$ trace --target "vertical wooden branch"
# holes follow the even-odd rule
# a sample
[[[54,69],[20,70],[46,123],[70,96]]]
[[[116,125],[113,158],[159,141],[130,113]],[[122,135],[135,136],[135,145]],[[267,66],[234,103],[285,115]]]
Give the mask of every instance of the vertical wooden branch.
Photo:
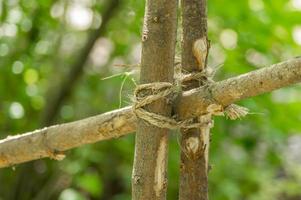
[[[177,17],[177,10],[178,0],[147,0],[146,2],[142,42],[142,50],[140,82],[142,84],[154,82],[173,82],[173,77],[174,53],[175,49]],[[167,169],[168,130],[152,126],[140,119],[139,118],[136,136],[135,154],[132,178],[132,199],[136,200],[140,199],[143,200],[166,199],[167,173]],[[171,114],[171,107],[165,100],[160,100],[147,106],[148,111],[168,116]]]
[[[182,152],[181,150],[179,200],[208,200],[208,160],[209,138],[210,129],[209,125],[206,127],[198,129],[181,130],[182,135],[181,142]],[[206,0],[182,0],[181,4],[182,8],[182,24],[183,28],[182,51],[182,68],[186,71],[190,72],[197,71],[201,71],[205,70],[206,66],[209,43],[207,37],[207,4]],[[195,80],[186,84],[183,90],[191,89],[200,86],[200,81]],[[211,120],[211,116],[202,116],[204,117],[194,119],[200,121]]]

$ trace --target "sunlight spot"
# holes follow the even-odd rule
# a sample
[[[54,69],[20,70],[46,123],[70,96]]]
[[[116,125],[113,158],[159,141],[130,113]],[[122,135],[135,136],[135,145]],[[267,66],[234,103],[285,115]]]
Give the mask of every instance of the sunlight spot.
[[[16,36],[17,32],[17,26],[14,24],[4,23],[6,24],[3,24],[0,28],[3,36],[12,37]]]
[[[222,45],[225,49],[227,49],[231,50],[236,48],[237,44],[237,34],[234,30],[230,29],[224,29],[221,33],[219,39],[220,37],[220,41]]]
[[[26,89],[26,93],[27,95],[33,97],[31,96],[36,96],[38,93],[38,89],[36,85],[34,84],[30,84],[32,85],[27,85]]]
[[[112,41],[106,38],[101,38],[97,40],[90,55],[90,57],[93,63],[97,68],[101,67],[107,63],[110,57],[112,51],[114,47]]]
[[[95,13],[94,16],[93,21],[91,27],[91,28],[95,29],[99,28],[102,22],[102,17],[99,13]]]
[[[263,54],[259,52],[254,49],[248,49],[245,56],[247,61],[251,64],[255,66],[260,68],[266,66],[270,64],[270,62],[268,58]]]
[[[262,0],[250,0],[248,1],[250,9],[254,11],[259,11],[264,9],[264,4]]]
[[[17,5],[19,2],[19,0],[10,0],[6,1],[6,4],[11,7],[17,6]]]
[[[95,3],[96,0],[73,0],[74,3],[77,4],[90,7],[94,5],[95,5],[96,1]]]
[[[24,66],[22,62],[20,61],[15,61],[12,66],[12,72],[15,74],[19,74],[23,72]]]
[[[80,30],[86,30],[91,27],[93,17],[93,13],[91,9],[89,8],[78,5],[73,5],[67,9],[67,22],[74,28]]]
[[[28,85],[33,84],[37,82],[39,78],[38,72],[34,69],[30,69],[26,70],[26,71],[24,75],[24,80]]]
[[[211,30],[213,32],[218,32],[219,30],[220,25],[219,24],[220,18],[216,16],[217,17],[214,17],[208,18],[208,30]]]
[[[299,10],[301,10],[301,0],[291,0],[290,2],[294,9]]]
[[[293,29],[293,38],[295,42],[299,45],[301,45],[301,26],[295,26]]]
[[[209,56],[208,62],[210,63],[210,66],[216,66],[221,64],[225,62],[226,56],[226,55],[223,48],[218,44],[214,43],[211,46]]]
[[[35,48],[35,52],[38,54],[43,54],[41,55],[46,54],[47,54],[48,50],[49,50],[50,44],[48,41],[40,41],[36,44]]]
[[[114,66],[122,64],[127,64],[127,60],[126,62],[123,57],[117,56],[118,57],[114,57],[114,58],[110,64],[110,65]],[[122,74],[124,72],[124,68],[122,67],[110,67],[109,70],[110,68],[110,73],[114,75],[115,74]]]
[[[15,24],[19,22],[20,22],[20,21],[22,18],[22,11],[21,13],[20,9],[16,9],[18,8],[11,10],[9,13],[7,19],[8,17],[7,21],[10,23]]]
[[[13,102],[10,106],[9,110],[9,114],[10,118],[15,119],[19,119],[23,117],[24,115],[24,109],[22,105],[18,102]]]
[[[30,19],[26,18],[24,18],[21,23],[21,30],[25,32],[28,32],[32,27],[32,21]]]
[[[77,39],[77,36],[76,38],[75,34],[68,33],[63,36],[59,52],[64,56],[68,57],[69,56],[74,52],[74,49],[76,49],[78,45],[81,45]]]
[[[285,157],[289,165],[290,164],[294,166],[292,167],[296,167],[296,164],[300,165],[301,163],[301,153],[300,155],[301,147],[301,138],[300,134],[293,134],[295,135],[290,135],[288,139],[288,144],[286,149],[284,153],[285,153]]]
[[[63,3],[59,2],[57,2],[51,7],[50,14],[53,18],[57,18],[61,17],[64,13],[64,7]]]
[[[132,46],[132,51],[131,49],[130,55],[131,63],[139,63],[141,59],[141,52],[142,46],[140,42]]]
[[[284,89],[273,91],[271,94],[272,101],[278,103],[288,103],[286,104],[292,103],[296,103],[301,101],[301,96],[298,91],[297,89],[293,88],[282,88]]]
[[[83,200],[86,198],[84,197],[77,191],[71,188],[66,188],[68,189],[63,190],[58,199],[61,200]]]
[[[7,44],[0,44],[0,56],[6,56],[9,52],[9,48]]]

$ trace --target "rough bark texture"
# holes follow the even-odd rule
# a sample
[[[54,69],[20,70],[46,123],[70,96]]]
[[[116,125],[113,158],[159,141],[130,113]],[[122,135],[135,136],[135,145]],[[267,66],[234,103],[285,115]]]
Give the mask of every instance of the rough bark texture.
[[[190,118],[196,115],[200,115],[206,113],[207,106],[214,103],[219,104],[223,106],[227,106],[237,101],[262,94],[268,92],[293,84],[297,83],[301,81],[301,58],[296,58],[267,67],[244,74],[215,83],[207,87],[200,87],[183,93],[177,104],[176,111],[181,119]]]
[[[207,38],[207,15],[206,0],[181,0],[182,20],[183,35],[182,42],[182,64],[186,64],[182,67],[186,70],[191,72],[194,71],[202,71],[202,67],[200,70],[198,60],[194,57],[193,47],[194,43],[199,39],[205,37]]]
[[[222,81],[218,84],[214,84],[211,90],[212,95],[220,104],[224,105],[228,105],[232,103],[235,98],[235,101],[258,95],[264,93],[283,87],[287,85],[296,83],[300,82],[301,70],[300,64],[301,58],[291,60],[280,63],[245,74]],[[228,91],[225,93],[224,91]]]
[[[208,178],[207,174],[208,170],[208,159],[209,139],[210,127],[208,126],[197,129],[193,129],[181,130],[181,149],[180,172],[179,195],[179,200],[184,200],[188,199],[193,200],[208,200]],[[191,72],[204,70],[206,66],[206,60],[209,46],[207,36],[207,9],[206,0],[182,0],[181,9],[182,7],[182,24],[183,28],[182,49],[182,68],[186,71]],[[184,89],[189,89],[201,86],[199,81],[191,81]],[[205,48],[201,49],[194,48],[196,43],[199,40]],[[196,117],[195,120],[200,121],[200,117]],[[204,120],[210,120],[208,117]]]
[[[117,9],[120,3],[120,0],[111,0],[107,2],[107,7],[102,15],[102,22],[98,29],[92,32],[91,33],[86,44],[83,48],[79,54],[79,56],[75,58],[75,62],[70,68],[69,73],[63,78],[61,82],[49,91],[49,93],[46,106],[41,116],[41,126],[47,126],[52,124],[55,118],[65,99],[67,98],[74,87],[76,82],[81,76],[83,72],[84,67],[89,57],[89,55],[93,48],[94,44],[98,38],[104,34],[106,30],[107,25]]]
[[[96,141],[100,141],[108,139],[117,138],[134,131],[136,126],[136,118],[132,112],[131,107],[127,107],[125,108],[110,112],[104,114],[65,124],[57,125],[42,129],[20,135],[12,136],[0,141],[0,168],[14,165],[32,160],[48,157],[59,160],[63,158],[63,152],[69,149],[80,146],[84,144],[95,143]]]
[[[173,82],[173,72],[175,45],[176,39],[177,7],[178,3],[177,0],[147,0],[146,3],[142,41],[142,51],[140,81],[141,84],[156,82]],[[137,200],[143,200],[166,199],[167,173],[167,169],[168,130],[149,125],[144,121],[139,118],[137,127],[136,136],[135,154],[132,178],[132,199]],[[166,100],[162,99],[147,106],[148,111],[167,116],[171,116],[171,105],[167,104]]]
[[[6,167],[29,161],[46,157],[55,157],[55,153],[59,155],[64,151],[87,144],[109,139],[121,137],[135,131],[137,120],[132,111],[131,105],[127,107],[74,122],[53,126],[32,132],[14,136],[10,136],[0,141],[0,167]],[[213,84],[207,87],[201,87],[184,92],[180,97],[177,103],[176,109],[181,119],[198,116],[207,113],[207,108],[211,103],[220,104],[226,106],[237,101],[268,92],[296,83],[301,82],[301,59],[299,58],[277,64],[222,81]]]

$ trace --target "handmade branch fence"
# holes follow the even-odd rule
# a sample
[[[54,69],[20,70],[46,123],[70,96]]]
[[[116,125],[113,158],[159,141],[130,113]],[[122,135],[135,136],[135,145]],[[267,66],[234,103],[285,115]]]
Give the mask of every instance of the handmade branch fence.
[[[131,105],[127,107],[77,121],[52,126],[31,132],[13,136],[8,136],[6,139],[0,140],[0,168],[7,167],[29,161],[49,157],[54,159],[58,159],[62,158],[63,152],[76,147],[96,142],[120,137],[126,135],[135,131],[137,120],[132,111]],[[297,83],[301,81],[301,58],[296,58],[264,68],[218,82],[213,83],[208,86],[196,88],[182,93],[175,105],[175,109],[180,119],[185,119],[202,115],[207,113],[207,107],[213,104],[219,105],[225,107],[240,100],[255,96]]]
[[[180,74],[190,80],[184,83],[173,78],[177,23],[178,0],[161,1],[157,0],[147,0],[142,39],[141,84],[136,88],[134,105],[77,121],[53,126],[22,134],[8,137],[0,141],[0,168],[9,167],[26,162],[47,157],[57,160],[62,160],[65,156],[65,151],[87,144],[121,137],[136,131],[136,139],[135,154],[132,178],[132,199],[166,199],[167,178],[167,165],[168,129],[181,128],[181,146],[190,151],[188,157],[182,148],[181,157],[180,178],[179,199],[208,199],[208,158],[210,122],[213,115],[225,115],[233,119],[240,114],[229,115],[228,110],[238,108],[234,103],[240,100],[255,96],[297,83],[301,82],[301,58],[296,58],[235,77],[215,82],[210,79],[206,73],[207,65],[207,58],[210,46],[207,36],[207,6],[206,0],[182,0],[183,38],[182,49],[182,67],[189,74]],[[201,82],[200,77],[206,80]]]

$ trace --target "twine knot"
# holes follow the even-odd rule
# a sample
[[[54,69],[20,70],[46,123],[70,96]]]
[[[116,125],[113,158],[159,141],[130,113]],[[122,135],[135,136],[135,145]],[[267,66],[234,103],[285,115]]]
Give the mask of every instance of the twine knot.
[[[184,83],[192,80],[196,80],[200,81],[204,80],[207,84],[213,82],[206,73],[202,72],[198,72],[190,74],[183,75],[181,79],[175,79],[179,82],[174,85],[168,82],[155,82],[146,84],[142,84],[137,86],[134,92],[134,100],[133,111],[135,115],[150,124],[161,128],[174,129],[182,128],[185,129],[198,128],[212,124],[212,120],[199,122],[193,118],[189,119],[182,120],[178,120],[174,117],[169,117],[159,114],[147,111],[144,107],[160,99],[164,99],[165,98],[167,102],[172,102],[173,98],[179,94]],[[248,113],[248,109],[234,104],[229,105],[225,107],[221,105],[217,104],[213,104],[208,106],[207,111],[210,116],[215,115],[225,115],[232,120],[239,119],[247,115]]]
[[[154,102],[159,99],[166,98],[167,100],[171,100],[172,96],[178,94],[178,88],[172,84],[168,82],[156,82],[152,83],[144,84],[137,86],[134,92],[134,100],[133,111],[137,117],[142,119],[150,124],[161,128],[174,129],[183,128],[185,129],[198,128],[205,124],[195,123],[193,119],[177,120],[172,117],[168,117],[148,111],[143,107],[149,104]]]

